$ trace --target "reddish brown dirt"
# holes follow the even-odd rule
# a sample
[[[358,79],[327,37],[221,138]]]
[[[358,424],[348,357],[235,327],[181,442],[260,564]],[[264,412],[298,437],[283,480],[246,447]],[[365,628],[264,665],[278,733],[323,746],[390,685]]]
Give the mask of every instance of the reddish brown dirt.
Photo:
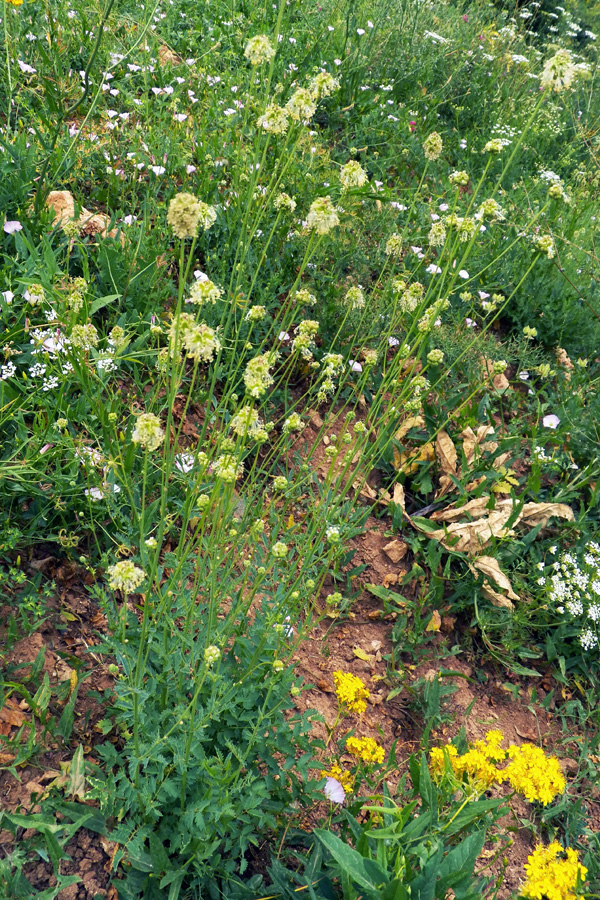
[[[21,723],[25,725],[20,741],[26,743],[31,728],[35,732],[35,751],[24,765],[18,765],[18,778],[5,768],[0,771],[0,808],[9,812],[32,813],[39,811],[39,798],[72,759],[77,746],[82,745],[87,760],[95,763],[94,745],[104,740],[96,725],[105,714],[103,706],[90,692],[102,694],[112,686],[113,680],[106,670],[106,662],[92,651],[98,640],[98,628],[105,627],[105,619],[88,590],[90,582],[89,574],[64,561],[48,557],[33,560],[29,563],[34,571],[40,569],[56,582],[56,591],[48,601],[48,617],[38,630],[18,641],[2,659],[3,670],[12,684],[23,684],[33,695],[38,685],[28,682],[32,667],[42,647],[45,651],[42,673],[47,673],[52,693],[48,711],[55,725],[67,702],[72,677],[77,673],[77,699],[75,704],[73,730],[67,743],[55,733],[53,724],[46,730],[16,689],[9,692],[9,700],[21,715],[0,741],[0,760],[3,767],[11,764],[19,748],[16,741]],[[90,900],[97,896],[109,896],[110,841],[94,833],[81,828],[65,847],[71,859],[61,862],[61,875],[79,875],[81,881],[60,891],[59,900]],[[24,873],[35,889],[44,890],[56,883],[50,865],[39,860],[24,867]],[[0,834],[0,845],[5,853],[10,853],[14,843],[9,831]],[[4,628],[9,608],[0,607],[0,637],[4,643]]]
[[[324,616],[301,644],[297,656],[297,669],[309,686],[297,699],[299,709],[317,709],[331,727],[338,711],[332,674],[338,670],[360,676],[371,694],[365,714],[344,718],[333,736],[338,739],[352,728],[356,735],[374,737],[388,752],[395,742],[398,768],[385,774],[392,795],[410,754],[419,750],[424,723],[410,687],[418,680],[436,678],[441,668],[460,673],[450,679],[457,687],[447,703],[448,722],[430,736],[433,741],[446,742],[464,725],[469,740],[483,737],[488,729],[500,729],[511,743],[530,741],[561,753],[561,737],[557,720],[531,702],[530,692],[535,683],[514,680],[514,692],[507,687],[506,677],[488,669],[479,669],[466,650],[455,652],[461,641],[460,624],[448,616],[418,659],[396,649],[397,675],[390,674],[386,659],[392,652],[390,634],[394,621],[393,613],[385,615],[381,602],[364,588],[365,584],[394,585],[411,569],[410,551],[394,562],[397,548],[390,548],[389,519],[367,518],[365,531],[352,542],[356,554],[347,567],[367,566],[352,586],[359,594],[351,609],[338,619]],[[90,576],[83,570],[49,557],[43,561],[45,573],[57,583],[56,595],[49,601],[49,618],[35,633],[19,641],[4,658],[4,666],[18,665],[10,679],[26,683],[29,671],[42,646],[46,648],[43,671],[47,673],[54,692],[63,686],[64,697],[74,669],[78,672],[78,691],[73,732],[67,744],[46,734],[25,703],[18,710],[26,723],[33,721],[39,743],[36,754],[18,772],[18,778],[5,769],[0,772],[0,804],[6,811],[37,811],[36,799],[65,762],[69,762],[80,743],[89,761],[95,761],[94,745],[105,740],[95,725],[105,715],[101,702],[89,696],[90,689],[101,693],[113,686],[106,661],[92,651],[106,623],[89,591]],[[71,859],[61,863],[61,873],[78,875],[81,882],[62,891],[59,900],[92,900],[100,896],[116,900],[115,888],[109,886],[111,858],[115,848],[105,838],[81,828],[66,847]],[[512,841],[499,900],[515,895],[523,875],[523,865],[533,846],[531,835],[518,821],[528,816],[527,804],[519,800],[499,828],[511,830]],[[27,867],[24,873],[40,891],[54,884],[50,866],[38,860]],[[318,602],[325,612],[325,595],[343,588],[328,579]],[[1,761],[6,765],[15,748],[0,742]],[[401,588],[405,596],[414,597],[423,586],[413,583]],[[335,746],[331,743],[321,759],[326,768],[335,756]],[[482,864],[496,852],[498,846],[490,842],[485,847]],[[59,717],[65,701],[51,701],[50,712]],[[11,838],[6,831],[0,837],[4,852],[11,850]],[[318,736],[327,742],[328,730],[324,724],[316,726]],[[502,869],[501,859],[490,867],[495,875]],[[7,740],[15,739],[16,725],[8,729]],[[394,698],[387,700],[391,688],[402,688]],[[571,774],[570,760],[565,761],[566,774]],[[0,610],[0,622],[5,622],[6,610]],[[594,806],[591,813],[597,819],[599,810]]]

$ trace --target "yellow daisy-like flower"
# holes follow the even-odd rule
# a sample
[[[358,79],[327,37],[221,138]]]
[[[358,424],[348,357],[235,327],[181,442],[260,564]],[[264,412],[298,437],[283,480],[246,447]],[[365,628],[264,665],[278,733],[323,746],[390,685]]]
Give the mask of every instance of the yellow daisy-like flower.
[[[359,759],[368,764],[373,763],[383,763],[385,756],[384,748],[379,745],[373,738],[367,737],[364,738],[350,737],[346,741],[346,748],[349,753]]]
[[[548,757],[542,749],[526,742],[520,746],[511,745],[508,749],[508,755],[511,761],[503,772],[504,778],[509,781],[514,790],[524,795],[529,802],[538,801],[545,805],[549,804],[557,795],[564,792],[566,785],[566,781],[557,758],[553,756]]]
[[[539,845],[529,857],[525,869],[527,879],[520,892],[523,896],[532,900],[583,900],[582,896],[576,893],[577,885],[585,880],[587,868],[579,863],[577,851],[569,847],[564,851],[559,843],[555,841],[546,847]]]
[[[361,714],[366,710],[367,705],[366,701],[369,697],[370,693],[366,688],[363,681],[358,677],[350,673],[344,673],[339,670],[333,673],[337,697],[341,705],[346,706],[350,712]]]
[[[6,0],[8,3],[16,7],[22,5],[23,1],[24,0]]]
[[[337,765],[335,764],[330,767],[330,770],[321,770],[321,777],[325,778],[330,777],[338,781],[343,787],[345,792],[348,793],[352,792],[354,781],[353,777],[350,772],[342,769]]]

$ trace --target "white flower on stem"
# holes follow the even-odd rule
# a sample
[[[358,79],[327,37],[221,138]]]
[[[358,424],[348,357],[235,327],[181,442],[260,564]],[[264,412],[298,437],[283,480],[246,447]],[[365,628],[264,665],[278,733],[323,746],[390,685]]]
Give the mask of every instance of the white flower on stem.
[[[543,426],[547,428],[556,429],[560,423],[560,420],[558,416],[554,414],[550,414],[543,417],[542,422]]]

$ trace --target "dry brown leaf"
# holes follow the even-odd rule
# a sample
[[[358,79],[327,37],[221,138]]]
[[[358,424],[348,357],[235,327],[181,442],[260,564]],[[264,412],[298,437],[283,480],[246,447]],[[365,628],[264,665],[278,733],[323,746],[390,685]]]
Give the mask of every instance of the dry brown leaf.
[[[383,576],[383,586],[387,588],[391,587],[393,585],[397,585],[401,579],[400,575],[393,573],[389,573]],[[374,617],[379,617],[379,611],[376,611],[376,616]]]
[[[8,736],[12,727],[20,728],[27,718],[19,708],[19,703],[12,697],[8,697],[4,705],[0,711],[0,735]]]
[[[481,444],[488,435],[496,433],[494,427],[490,425],[485,425],[483,424],[478,427],[476,434],[476,439],[478,444]]]
[[[38,796],[44,794],[45,790],[42,785],[35,781],[28,781],[24,786],[26,791],[30,794],[34,794]]]
[[[485,476],[481,476],[469,482],[465,487],[465,490],[468,492],[473,491],[483,483],[486,481]]]
[[[494,387],[499,393],[503,393],[509,389],[510,385],[508,380],[504,374],[501,373],[494,376],[492,383]]]
[[[476,452],[484,450],[492,452],[498,447],[497,443],[493,441],[485,441],[485,438],[494,433],[494,428],[489,425],[482,425],[478,427],[476,434],[469,425],[459,435],[463,442],[463,452],[465,456],[467,465],[470,468],[475,458]]]
[[[401,508],[404,513],[406,512],[405,507],[405,495],[403,486],[399,483],[395,483],[393,491],[393,502]]]
[[[468,466],[470,467],[474,459],[475,453],[475,448],[477,444],[477,439],[475,434],[470,426],[467,426],[459,435],[463,442],[463,452]]]
[[[486,515],[488,511],[486,508],[490,498],[488,494],[483,496],[469,501],[461,507],[449,506],[443,509],[433,512],[429,518],[433,521],[441,521],[448,522],[457,521],[468,517],[477,518]]]
[[[495,441],[485,441],[479,444],[479,449],[483,452],[488,452],[492,453],[496,451],[498,447],[498,443]]]
[[[367,500],[373,501],[377,499],[377,494],[369,484],[365,483],[361,488],[359,495],[364,499],[369,499]]]
[[[47,206],[53,209],[55,214],[55,221],[62,225],[75,219],[75,203],[72,194],[68,191],[51,191],[46,201]],[[102,213],[95,214],[81,206],[79,219],[77,220],[83,234],[88,235],[99,234],[104,237],[109,236],[113,238],[117,236],[117,229],[113,229],[108,233],[108,227],[110,220],[108,216]],[[124,236],[121,232],[121,243],[124,244]]]
[[[504,591],[510,600],[520,600],[519,596],[513,590],[510,580],[501,569],[497,561],[494,557],[486,556],[479,556],[473,563],[473,568],[477,569],[490,578]]]
[[[526,503],[523,507],[521,518],[521,523],[526,525],[532,528],[541,523],[544,528],[550,517],[554,516],[565,519],[569,521],[574,521],[575,517],[572,508],[566,504],[554,503]]]
[[[445,495],[449,490],[453,489],[455,485],[450,476],[445,474],[442,474],[439,479],[439,486],[437,491],[435,495],[436,500]]]
[[[399,453],[396,447],[394,447],[394,464],[397,469],[404,474],[410,475],[418,470],[420,462],[432,461],[435,457],[435,451],[432,443],[428,442],[416,450]]]
[[[491,602],[494,606],[511,610],[514,610],[514,605],[510,599],[504,595],[492,589],[488,582],[484,582],[482,589],[484,594]]]
[[[456,475],[457,471],[457,452],[454,443],[446,431],[442,430],[437,434],[436,441],[435,450],[438,460],[443,472],[447,474],[452,474]]]
[[[165,45],[161,45],[159,48],[158,54],[161,65],[165,65],[169,64],[174,65],[180,64],[183,60],[177,54]]]
[[[384,552],[393,563],[399,562],[406,554],[408,550],[408,544],[400,540],[393,540],[382,548]]]
[[[509,457],[509,453],[503,453],[493,460],[492,464],[495,469],[500,469],[508,461]],[[497,445],[493,448],[496,449]]]
[[[425,424],[424,416],[418,415],[409,417],[403,422],[397,432],[395,433],[394,437],[397,441],[401,442],[405,435],[413,428],[423,427]]]
[[[429,537],[440,541],[442,545],[457,552],[466,552],[472,555],[478,555],[483,547],[494,537],[499,538],[505,538],[514,535],[514,530],[506,528],[506,524],[512,512],[512,503],[510,509],[497,509],[491,512],[489,516],[476,519],[471,522],[454,522],[448,525],[443,529],[428,533]]]

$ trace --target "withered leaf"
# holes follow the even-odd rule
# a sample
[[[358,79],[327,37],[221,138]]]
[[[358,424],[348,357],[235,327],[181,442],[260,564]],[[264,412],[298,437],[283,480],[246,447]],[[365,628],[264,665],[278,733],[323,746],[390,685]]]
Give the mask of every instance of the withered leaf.
[[[554,516],[565,519],[569,521],[574,521],[575,517],[572,508],[566,504],[547,502],[549,503],[528,503],[524,504],[521,516],[521,523],[533,527],[539,524],[546,525],[550,517]]]
[[[473,563],[473,567],[492,579],[506,594],[510,600],[520,600],[519,596],[513,590],[510,580],[501,569],[498,562],[494,557],[486,556],[479,556]]]
[[[484,594],[491,602],[494,606],[511,610],[514,610],[514,605],[510,599],[503,594],[491,588],[488,582],[484,582],[482,589]]]
[[[430,621],[426,627],[426,631],[431,632],[437,632],[440,630],[442,622],[440,612],[434,609]]]
[[[394,459],[394,465],[396,469],[406,475],[410,475],[417,471],[421,462],[432,461],[435,457],[435,451],[432,443],[428,442],[419,448],[412,451],[404,451],[400,453],[395,446],[393,449]]]
[[[456,475],[457,469],[457,452],[454,443],[446,431],[442,430],[438,433],[436,439],[435,450],[438,461],[444,473]]]
[[[401,442],[404,437],[411,429],[423,427],[426,423],[422,415],[408,417],[402,424],[394,436],[397,441]]]

